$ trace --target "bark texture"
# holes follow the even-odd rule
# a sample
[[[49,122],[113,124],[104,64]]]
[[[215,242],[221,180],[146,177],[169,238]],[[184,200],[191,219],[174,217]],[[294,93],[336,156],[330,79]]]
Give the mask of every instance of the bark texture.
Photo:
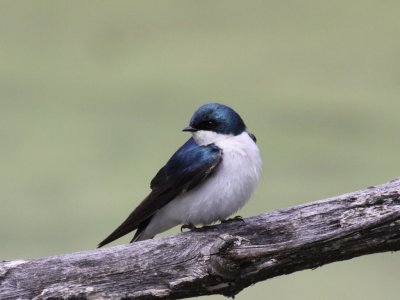
[[[344,260],[367,254],[400,250],[400,178],[386,184],[311,203],[230,222],[164,238],[156,239],[109,248],[54,256],[31,260],[0,261],[0,299],[45,299],[49,298],[92,299],[137,299],[182,298],[212,294],[222,294],[228,296],[233,296],[245,288],[259,281],[304,269],[315,268],[331,262]]]

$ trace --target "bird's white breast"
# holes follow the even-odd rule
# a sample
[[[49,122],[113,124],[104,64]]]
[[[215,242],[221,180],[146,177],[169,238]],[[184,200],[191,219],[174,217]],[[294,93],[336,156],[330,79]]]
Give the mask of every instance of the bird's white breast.
[[[179,224],[209,224],[216,221],[225,219],[242,207],[250,197],[255,188],[258,183],[261,173],[262,163],[257,145],[250,137],[246,131],[237,136],[229,135],[198,136],[194,135],[195,139],[200,145],[212,139],[214,144],[222,149],[222,161],[215,171],[206,181],[195,188],[177,197],[159,211],[149,225],[148,231],[161,231]]]

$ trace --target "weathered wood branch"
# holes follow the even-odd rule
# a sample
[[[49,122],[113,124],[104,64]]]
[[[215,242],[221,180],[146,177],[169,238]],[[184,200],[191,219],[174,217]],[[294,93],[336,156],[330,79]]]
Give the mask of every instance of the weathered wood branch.
[[[27,261],[21,260],[0,262],[0,299],[95,298],[107,299],[124,298],[134,299],[181,298],[212,294],[223,294],[227,296],[233,296],[253,283],[277,276],[363,255],[400,249],[400,178],[383,185],[368,188],[360,191],[249,218],[242,221],[234,221],[168,237],[109,248],[61,255]]]

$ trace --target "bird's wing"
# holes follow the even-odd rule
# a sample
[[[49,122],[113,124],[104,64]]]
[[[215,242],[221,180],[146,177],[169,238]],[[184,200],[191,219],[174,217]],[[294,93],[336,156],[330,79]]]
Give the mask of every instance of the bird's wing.
[[[213,172],[220,163],[222,159],[222,150],[213,144],[202,146],[197,145],[195,141],[191,138],[174,154],[163,168],[161,168],[151,182],[151,192],[128,217],[122,224],[103,241],[98,245],[101,247],[138,228],[140,224],[148,219],[164,206],[177,196],[190,190],[197,186],[213,174]]]

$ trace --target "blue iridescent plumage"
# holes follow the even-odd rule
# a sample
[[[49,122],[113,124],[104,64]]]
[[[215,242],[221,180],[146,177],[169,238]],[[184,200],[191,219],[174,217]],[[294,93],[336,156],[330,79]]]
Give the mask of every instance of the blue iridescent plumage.
[[[222,104],[216,103],[209,103],[211,104],[204,105],[199,108],[193,116],[190,122],[190,126],[197,129],[204,130],[211,130],[218,133],[225,134],[230,134],[237,135],[245,131],[246,127],[244,122],[240,116],[234,110],[227,106]]]
[[[189,182],[194,178],[199,177],[198,174],[202,177],[206,175],[211,168],[215,167],[216,164],[221,158],[222,153],[218,147],[212,144],[205,146],[200,146],[195,142],[193,138],[190,138],[184,145],[180,147],[161,170],[156,175],[151,182],[151,188],[165,190],[167,185],[171,188],[179,188],[183,185],[187,186],[188,190],[193,187],[193,183]]]

